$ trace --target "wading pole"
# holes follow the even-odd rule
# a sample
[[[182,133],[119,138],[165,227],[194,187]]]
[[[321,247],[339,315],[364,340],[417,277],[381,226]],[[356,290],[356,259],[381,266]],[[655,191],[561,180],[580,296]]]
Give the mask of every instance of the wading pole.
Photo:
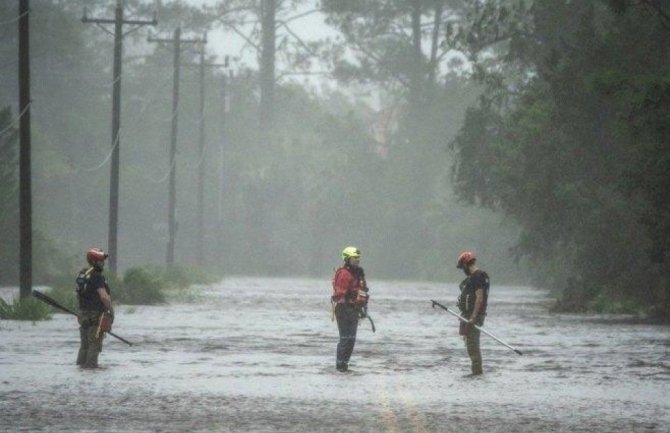
[[[375,325],[371,317],[366,313],[366,317],[367,317],[371,324],[372,332],[375,333],[376,331]]]
[[[78,317],[77,313],[60,304],[56,301],[48,296],[36,290],[32,290],[32,295],[39,300],[43,302],[68,313]],[[110,335],[131,346],[134,344],[125,339],[113,333],[108,331]]]
[[[492,338],[501,344],[512,350],[519,355],[522,355],[522,352],[519,350],[506,343],[483,328],[475,324],[472,324],[475,328]],[[431,299],[433,309],[436,305],[438,306],[456,317],[461,321],[465,323],[470,323],[469,321],[457,313],[453,311],[439,303]]]

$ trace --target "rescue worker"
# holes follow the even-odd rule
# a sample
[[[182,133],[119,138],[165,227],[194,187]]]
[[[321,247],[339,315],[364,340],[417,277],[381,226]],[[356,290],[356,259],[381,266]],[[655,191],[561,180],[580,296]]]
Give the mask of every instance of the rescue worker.
[[[482,358],[480,347],[480,331],[472,325],[482,326],[486,315],[489,289],[490,284],[488,274],[477,267],[475,255],[469,251],[465,251],[459,255],[457,263],[457,268],[462,269],[467,277],[460,284],[460,295],[458,298],[458,305],[462,316],[469,321],[466,323],[462,322],[458,332],[464,337],[468,354],[471,360],[471,367],[472,375],[480,375],[483,373]]]
[[[79,316],[80,332],[80,347],[76,363],[83,368],[98,368],[98,356],[102,349],[102,345],[105,332],[111,331],[111,325],[113,321],[113,309],[110,289],[105,278],[102,273],[105,261],[109,257],[104,251],[98,248],[90,248],[85,255],[89,266],[80,271],[76,279],[77,287],[77,294],[80,312]]]
[[[348,246],[342,252],[343,265],[336,270],[332,281],[333,289],[332,302],[339,333],[339,340],[336,351],[336,369],[341,372],[348,372],[349,362],[355,343],[359,317],[365,317],[365,310],[369,296],[363,269],[360,265],[361,254],[357,247]]]

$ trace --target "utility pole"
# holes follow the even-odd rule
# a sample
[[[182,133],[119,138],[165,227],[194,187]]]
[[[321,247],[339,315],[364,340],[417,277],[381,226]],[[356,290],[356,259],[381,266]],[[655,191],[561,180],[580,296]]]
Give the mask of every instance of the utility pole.
[[[201,44],[199,72],[200,86],[199,117],[199,156],[198,179],[197,202],[197,229],[196,252],[196,260],[199,266],[203,266],[204,258],[204,176],[205,171],[204,167],[205,161],[204,155],[205,147],[204,109],[205,89],[205,43]]]
[[[262,46],[261,51],[260,80],[260,89],[261,93],[260,102],[260,126],[263,137],[262,141],[264,146],[267,146],[268,133],[272,127],[274,114],[275,94],[275,68],[276,46],[276,17],[277,5],[276,0],[262,0],[261,5]]]
[[[175,242],[177,226],[175,217],[176,187],[176,162],[178,123],[179,93],[180,69],[180,55],[182,43],[202,43],[205,41],[198,39],[181,39],[181,28],[177,27],[174,32],[173,39],[162,39],[149,37],[148,42],[164,42],[173,43],[173,96],[172,113],[171,132],[170,153],[169,164],[170,162],[169,184],[168,207],[168,228],[169,236],[166,255],[166,266],[170,267],[174,265],[174,256]]]
[[[20,159],[19,163],[20,177],[20,250],[19,254],[20,258],[19,270],[20,274],[20,298],[23,299],[30,296],[32,289],[32,206],[31,183],[31,160],[30,79],[29,32],[29,19],[30,11],[29,0],[19,0],[19,49],[18,53],[19,61],[19,105],[20,121],[19,125],[20,145]]]
[[[223,107],[220,124],[220,137],[219,160],[219,176],[220,178],[218,200],[218,222],[219,226],[223,225],[223,207],[224,199],[225,177],[224,165],[225,159],[225,147],[228,139],[226,126],[227,116],[230,111],[230,94],[228,78],[224,70],[222,81],[222,95]],[[219,244],[220,257],[224,257],[226,245],[224,234],[224,230],[220,227],[219,232],[220,233]],[[228,57],[226,57],[225,63],[225,67],[228,68]],[[233,78],[232,69],[229,73],[231,82]]]
[[[199,266],[204,265],[204,179],[206,171],[205,144],[205,117],[204,112],[205,102],[205,67],[228,67],[228,55],[225,59],[225,63],[221,64],[209,64],[205,63],[205,48],[202,44],[200,54],[200,61],[198,65],[200,78],[199,83],[200,87],[199,124],[199,159],[198,180],[197,203],[197,229],[196,252],[196,260]],[[223,82],[224,89],[223,92],[223,100],[225,105],[226,98],[225,94],[226,78],[224,71]],[[203,38],[206,44],[206,36]],[[222,127],[224,121],[222,118]]]
[[[116,273],[118,260],[117,252],[118,226],[119,177],[120,149],[120,112],[123,40],[123,24],[140,26],[147,25],[158,25],[155,15],[152,21],[134,20],[124,20],[124,0],[116,0],[115,19],[91,19],[87,17],[85,8],[82,22],[86,23],[107,24],[114,24],[113,88],[112,107],[112,153],[110,183],[109,208],[108,248],[109,258],[109,268],[112,273]]]
[[[218,221],[220,224],[223,220],[223,191],[225,186],[224,159],[224,151],[227,138],[226,121],[226,117],[230,110],[230,92],[228,88],[229,85],[225,71],[222,78],[222,92],[223,108],[220,125],[221,139],[219,163],[220,169],[220,181],[218,203]],[[230,77],[232,82],[233,75],[230,70]],[[227,56],[225,66],[228,67]]]

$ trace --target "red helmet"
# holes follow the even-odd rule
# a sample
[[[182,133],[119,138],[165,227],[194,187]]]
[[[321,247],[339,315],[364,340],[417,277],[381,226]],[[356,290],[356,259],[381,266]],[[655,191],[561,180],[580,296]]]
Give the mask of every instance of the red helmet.
[[[457,269],[462,269],[473,261],[476,260],[475,254],[469,251],[465,251],[460,254],[458,258],[457,265]]]
[[[91,248],[87,250],[86,257],[87,261],[92,264],[93,263],[103,261],[107,258],[108,258],[108,254],[104,252],[104,251],[98,248]]]

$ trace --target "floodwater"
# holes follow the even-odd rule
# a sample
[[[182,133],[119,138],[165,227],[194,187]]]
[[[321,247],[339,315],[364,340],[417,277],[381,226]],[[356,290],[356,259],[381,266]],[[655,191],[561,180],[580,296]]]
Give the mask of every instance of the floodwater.
[[[118,306],[114,332],[135,343],[132,347],[110,337],[106,339],[99,370],[79,370],[74,364],[79,341],[75,317],[57,313],[51,321],[34,323],[0,321],[0,432],[522,432],[670,432],[670,330],[667,326],[635,325],[617,317],[551,314],[547,310],[550,300],[545,292],[521,287],[492,286],[486,328],[524,353],[522,357],[482,334],[485,375],[469,378],[469,363],[456,319],[438,308],[431,308],[430,298],[453,307],[457,289],[455,285],[371,281],[370,313],[378,330],[373,334],[368,321],[361,321],[349,374],[334,370],[337,329],[330,316],[329,280],[233,278],[202,288],[198,301],[160,306]],[[12,297],[6,288],[1,295]]]

